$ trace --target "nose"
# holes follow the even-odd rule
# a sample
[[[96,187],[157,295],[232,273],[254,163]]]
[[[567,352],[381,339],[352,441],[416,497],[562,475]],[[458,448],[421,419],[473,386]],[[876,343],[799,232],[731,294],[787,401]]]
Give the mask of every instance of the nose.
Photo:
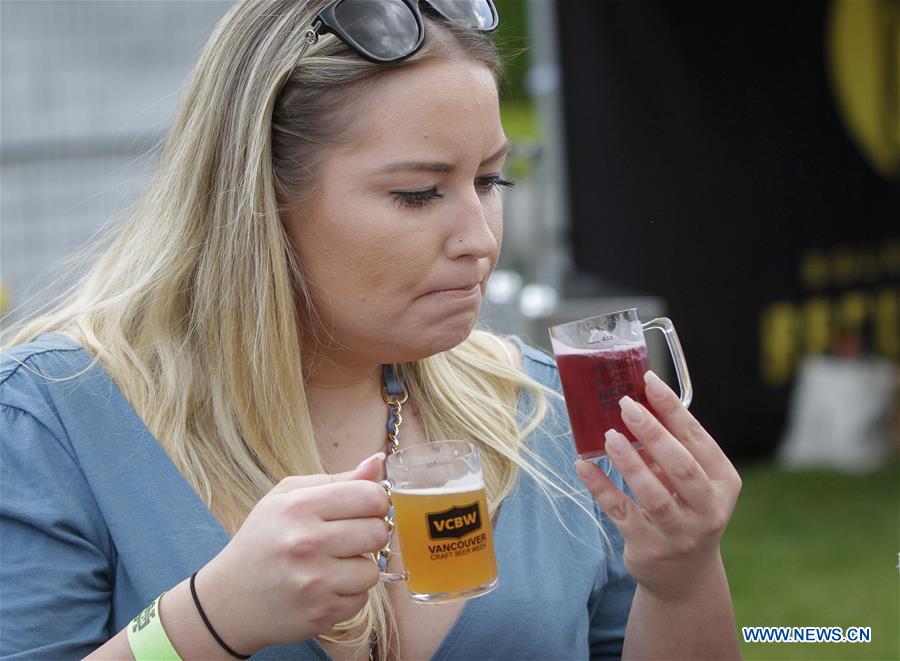
[[[502,207],[498,199],[492,203],[483,201],[473,188],[453,211],[453,219],[446,237],[445,250],[448,257],[454,259],[473,257],[477,259],[492,258],[496,255],[499,247],[498,239],[502,220]]]

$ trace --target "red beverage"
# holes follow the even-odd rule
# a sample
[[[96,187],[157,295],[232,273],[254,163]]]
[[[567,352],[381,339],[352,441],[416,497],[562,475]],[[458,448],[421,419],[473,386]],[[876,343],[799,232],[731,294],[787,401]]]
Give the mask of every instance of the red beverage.
[[[577,452],[583,458],[605,455],[605,432],[612,428],[624,434],[633,443],[637,442],[622,422],[619,401],[625,394],[647,406],[643,375],[649,368],[646,345],[627,348],[582,353],[562,354],[556,357]]]

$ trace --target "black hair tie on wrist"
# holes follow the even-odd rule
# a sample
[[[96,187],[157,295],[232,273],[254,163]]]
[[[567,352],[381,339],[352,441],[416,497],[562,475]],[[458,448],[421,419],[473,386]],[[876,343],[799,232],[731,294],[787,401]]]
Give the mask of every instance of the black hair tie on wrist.
[[[233,657],[240,659],[249,659],[250,656],[241,655],[227,645],[214,629],[206,615],[200,603],[195,586],[195,580],[198,572],[194,572],[190,578],[190,588],[193,600],[202,619],[209,632],[220,646]]]

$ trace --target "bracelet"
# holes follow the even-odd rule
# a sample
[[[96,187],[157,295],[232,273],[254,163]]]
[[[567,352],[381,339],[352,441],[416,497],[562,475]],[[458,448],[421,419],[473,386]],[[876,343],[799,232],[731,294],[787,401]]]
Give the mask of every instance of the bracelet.
[[[220,646],[234,658],[243,659],[249,659],[250,657],[238,653],[226,644],[213,627],[206,615],[200,603],[195,586],[195,580],[198,572],[194,572],[190,579],[190,588],[193,600],[200,615],[209,632]]]
[[[159,610],[159,604],[162,596],[166,593],[162,593],[130,622],[127,628],[127,637],[130,649],[136,661],[181,661],[180,657],[172,645],[163,627]]]

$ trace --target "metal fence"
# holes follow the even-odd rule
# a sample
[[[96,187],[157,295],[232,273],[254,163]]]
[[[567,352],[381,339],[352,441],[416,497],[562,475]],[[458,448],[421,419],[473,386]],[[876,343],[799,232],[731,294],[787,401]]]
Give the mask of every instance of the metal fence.
[[[200,0],[61,1],[3,0],[0,4],[0,281],[5,292],[9,323],[46,296],[45,287],[59,276],[59,261],[81,245],[121,212],[142,188],[154,162],[148,151],[162,136],[177,107],[179,91],[214,24],[232,3]]]

